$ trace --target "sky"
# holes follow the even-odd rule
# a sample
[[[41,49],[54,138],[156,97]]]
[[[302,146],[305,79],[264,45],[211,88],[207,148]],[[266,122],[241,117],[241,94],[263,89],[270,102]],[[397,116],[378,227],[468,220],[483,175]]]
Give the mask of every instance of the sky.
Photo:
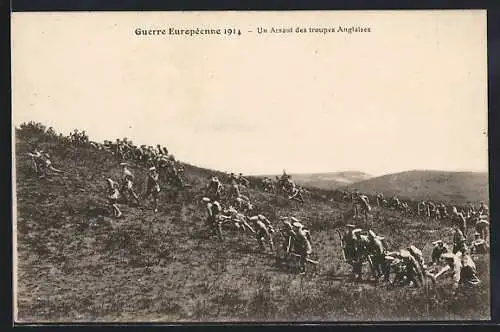
[[[356,170],[375,175],[418,169],[473,171],[487,171],[487,98],[486,15],[484,11],[388,12],[367,12],[210,13],[12,13],[12,36],[13,125],[28,121],[39,121],[59,132],[68,133],[75,128],[86,131],[94,141],[126,137],[138,144],[165,145],[180,160],[202,167],[248,174],[276,174],[285,169],[291,173],[308,173]],[[134,28],[235,27],[241,29],[242,36],[135,36]],[[336,27],[341,26],[370,27],[370,33],[256,34],[257,27]]]

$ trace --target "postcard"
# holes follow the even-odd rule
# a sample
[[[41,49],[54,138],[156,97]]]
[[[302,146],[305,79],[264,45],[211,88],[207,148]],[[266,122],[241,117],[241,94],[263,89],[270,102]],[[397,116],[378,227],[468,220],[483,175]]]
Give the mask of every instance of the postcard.
[[[12,104],[15,321],[20,323],[151,322],[172,324],[198,322],[350,322],[490,320],[490,272],[486,10],[407,11],[65,12],[13,12],[12,17]]]

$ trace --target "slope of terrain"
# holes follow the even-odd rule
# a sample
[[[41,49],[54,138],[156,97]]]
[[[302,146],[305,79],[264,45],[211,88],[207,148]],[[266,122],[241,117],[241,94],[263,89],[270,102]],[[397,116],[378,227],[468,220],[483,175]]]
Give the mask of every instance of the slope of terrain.
[[[428,199],[447,202],[461,205],[470,202],[489,201],[489,181],[487,173],[475,172],[454,172],[422,170],[414,170],[386,175],[351,184],[342,188],[350,190],[357,189],[364,193],[370,194],[374,194],[378,192],[383,192],[386,196],[395,194],[413,200],[426,200]]]
[[[200,321],[255,321],[370,320],[489,319],[489,266],[487,257],[479,257],[476,262],[482,283],[478,288],[461,290],[458,294],[452,295],[447,277],[435,288],[394,288],[384,284],[376,286],[369,282],[353,283],[346,280],[350,267],[344,263],[335,229],[347,221],[349,204],[330,200],[332,192],[312,189],[305,205],[290,201],[255,190],[247,192],[260,211],[276,221],[280,215],[296,215],[311,229],[314,252],[322,265],[305,275],[298,275],[270,254],[260,252],[254,238],[225,230],[226,240],[222,243],[207,235],[204,224],[205,208],[200,202],[207,177],[214,172],[186,165],[186,179],[193,187],[181,191],[165,186],[160,196],[160,211],[155,214],[146,202],[144,209],[120,204],[124,216],[119,219],[111,218],[107,207],[104,178],[112,176],[116,179],[121,174],[117,159],[101,151],[62,144],[57,140],[40,135],[22,135],[16,131],[17,241],[17,300],[19,321],[74,321],[123,322],[144,321],[167,322]],[[406,219],[392,211],[374,211],[373,229],[387,238],[392,250],[413,244],[423,249],[425,257],[429,257],[431,249],[430,241],[442,238],[450,243],[451,235],[448,226],[416,219]],[[61,175],[51,175],[41,179],[35,178],[28,169],[26,153],[36,147],[48,151],[55,167],[68,172]],[[136,164],[132,169],[136,175],[138,188],[141,192],[146,169]]]
[[[344,171],[340,172],[313,173],[305,174],[290,174],[294,180],[294,182],[300,185],[310,187],[322,189],[332,190],[346,185],[366,180],[373,177],[368,174],[363,172],[355,171]],[[269,177],[273,178],[277,175],[269,176]]]

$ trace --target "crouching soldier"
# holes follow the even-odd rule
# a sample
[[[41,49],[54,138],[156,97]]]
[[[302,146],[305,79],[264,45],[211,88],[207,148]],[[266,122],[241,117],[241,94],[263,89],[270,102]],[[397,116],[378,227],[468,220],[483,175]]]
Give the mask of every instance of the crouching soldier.
[[[423,277],[427,277],[432,279],[433,275],[428,271],[428,267],[426,263],[425,262],[422,251],[412,244],[411,246],[407,248],[411,255],[415,258],[419,265]]]
[[[271,234],[275,232],[270,222],[266,217],[261,214],[259,214],[248,218],[248,220],[252,222],[254,227],[256,238],[258,242],[261,249],[265,251],[264,241],[269,241],[270,249],[274,252],[275,248],[274,247],[273,239]]]
[[[213,201],[206,197],[202,200],[208,204],[206,206],[208,214],[206,221],[210,232],[218,237],[220,241],[223,241],[222,228],[222,220],[221,215],[222,209],[221,204],[217,201]]]
[[[411,254],[407,249],[401,249],[398,254],[392,255],[400,260],[402,265],[395,278],[392,285],[405,284],[410,284],[412,283],[416,286],[421,286],[423,282],[423,274],[419,264],[417,260]]]
[[[296,253],[300,256],[299,265],[299,270],[300,274],[306,274],[306,263],[311,253],[312,253],[311,238],[309,230],[306,229],[302,223],[297,221],[292,224],[294,228],[295,237],[294,238],[294,246]]]
[[[442,240],[437,240],[439,241],[432,242],[433,248],[431,255],[431,259],[432,265],[437,265],[440,261],[443,254],[448,252],[448,248]]]
[[[231,206],[225,211],[224,211],[226,215],[228,215],[230,219],[233,223],[237,230],[243,233],[248,230],[253,233],[255,233],[255,231],[247,221],[245,215],[244,215],[236,210],[237,209],[232,206]]]
[[[476,232],[474,235],[475,238],[470,247],[471,253],[474,254],[486,254],[488,251],[488,246],[485,240],[480,237],[480,233]]]
[[[446,261],[447,265],[432,278],[434,282],[442,275],[449,271],[453,271],[453,289],[457,289],[460,284],[464,284],[475,285],[481,282],[480,281],[476,274],[477,273],[475,264],[471,257],[468,253],[463,253],[460,251],[455,254],[447,253],[442,255],[443,259]]]

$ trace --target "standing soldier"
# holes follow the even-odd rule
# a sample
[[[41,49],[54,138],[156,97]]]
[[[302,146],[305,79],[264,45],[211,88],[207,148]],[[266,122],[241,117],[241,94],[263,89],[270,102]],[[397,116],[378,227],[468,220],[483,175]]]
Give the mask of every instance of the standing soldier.
[[[383,238],[378,236],[370,229],[368,232],[368,241],[369,239],[368,248],[368,252],[372,255],[372,259],[373,267],[377,279],[384,274],[384,267],[386,250],[382,242]]]
[[[371,207],[369,203],[369,200],[367,196],[363,194],[362,194],[358,196],[361,213],[364,215],[365,219],[365,221],[368,221],[368,212],[371,211]]]
[[[480,234],[480,238],[481,238],[487,242],[489,238],[488,233],[489,235],[489,227],[488,216],[486,215],[480,215],[477,220],[475,226],[476,232]]]
[[[479,215],[484,215],[489,216],[489,209],[487,205],[482,201],[480,202],[480,206],[478,210]]]
[[[119,218],[122,214],[118,206],[118,200],[119,196],[118,183],[109,178],[106,179],[108,186],[108,197],[109,203],[113,210],[115,217]]]
[[[428,201],[427,202],[427,216],[428,218],[432,218],[437,219],[436,216],[436,207],[435,203],[430,200]]]
[[[138,205],[140,205],[139,198],[137,194],[135,192],[133,188],[133,184],[134,176],[128,168],[126,163],[122,163],[119,165],[123,166],[123,172],[122,185],[120,190],[122,193],[126,192],[131,196],[133,197],[137,204]]]
[[[400,208],[401,204],[401,203],[397,195],[395,194],[393,197],[393,204],[396,209]]]
[[[149,195],[152,195],[154,202],[154,213],[158,212],[158,198],[160,191],[159,179],[159,175],[155,167],[151,167],[148,174],[146,186],[146,192],[144,198],[145,199],[149,197]]]
[[[440,213],[441,218],[444,219],[448,217],[448,213],[446,205],[442,202],[441,203],[439,207]]]
[[[452,209],[452,214],[451,216],[453,225],[456,227],[458,227],[463,234],[467,233],[466,232],[466,220],[463,214],[464,213],[459,212],[455,206],[453,206]]]
[[[345,243],[343,248],[345,256],[346,262],[353,266],[353,280],[361,280],[362,262],[359,253],[358,243],[359,241],[359,234],[362,230],[360,228],[356,228],[355,225],[347,224],[348,230],[343,239]]]
[[[382,203],[384,199],[384,197],[383,193],[377,193],[376,198],[377,202],[377,206],[380,208],[382,207]]]
[[[356,189],[355,188],[351,198],[353,211],[354,217],[355,219],[359,217],[360,211],[360,194],[358,190]]]

